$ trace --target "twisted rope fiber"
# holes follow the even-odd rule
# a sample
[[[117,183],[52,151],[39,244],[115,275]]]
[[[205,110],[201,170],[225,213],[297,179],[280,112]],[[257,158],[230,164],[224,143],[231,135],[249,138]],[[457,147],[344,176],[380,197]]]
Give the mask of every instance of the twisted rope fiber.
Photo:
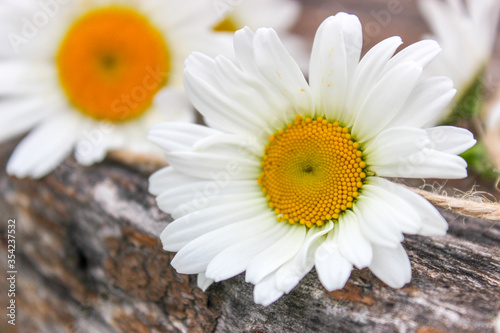
[[[500,222],[500,204],[488,201],[487,199],[479,197],[475,200],[460,198],[445,196],[447,195],[438,194],[415,188],[407,187],[423,197],[434,205],[446,209],[463,216],[486,220],[496,222]]]

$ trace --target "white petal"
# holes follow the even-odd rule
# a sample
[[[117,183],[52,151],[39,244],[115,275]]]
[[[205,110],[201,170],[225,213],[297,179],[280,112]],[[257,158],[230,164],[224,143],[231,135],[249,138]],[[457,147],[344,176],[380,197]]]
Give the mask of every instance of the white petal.
[[[402,288],[403,286],[411,281],[411,264],[404,248],[400,244],[395,248],[389,248],[378,246],[374,246],[373,251],[373,259],[369,268],[373,273],[377,277],[389,286],[393,288]]]
[[[194,109],[187,97],[183,88],[170,86],[165,86],[157,92],[154,97],[151,109],[158,110],[159,119],[152,122],[153,124],[157,124],[163,121],[173,121],[185,123],[192,123],[196,122]]]
[[[400,111],[402,107],[409,97],[422,73],[422,67],[416,63],[411,62],[397,65],[389,70],[376,84],[371,90],[361,107],[358,113],[352,129],[352,132],[361,143],[381,132]]]
[[[42,98],[37,98],[27,99],[17,99],[3,100],[0,104],[0,142],[4,141],[23,133],[31,129],[41,121],[48,118],[53,113],[61,110],[61,105]]]
[[[286,293],[289,293],[300,281],[314,266],[314,255],[322,240],[324,235],[330,231],[333,227],[333,222],[329,222],[322,227],[314,227],[309,230],[304,243],[300,251],[294,258],[283,265],[275,272],[275,283],[277,289]]]
[[[220,174],[224,177],[217,178],[215,177],[211,180],[189,181],[195,178],[186,178],[187,182],[177,185],[171,185],[157,197],[157,201],[161,204],[162,210],[164,206],[168,211],[175,210],[180,205],[193,201],[206,201],[208,206],[211,200],[221,196],[234,195],[235,197],[239,195],[244,195],[248,197],[264,197],[262,190],[255,180],[231,180],[229,175]]]
[[[41,62],[35,63],[24,60],[9,60],[3,59],[0,63],[0,95],[7,95],[30,94],[43,91],[46,87],[46,83],[52,81],[56,81],[56,74],[54,66],[50,64]]]
[[[287,234],[277,241],[271,246],[256,256],[248,265],[246,271],[246,281],[255,284],[260,283],[264,277],[270,274],[286,262],[295,256],[301,247],[305,239],[306,233],[306,227],[301,225],[295,225],[290,228]]]
[[[384,209],[391,215],[396,223],[396,227],[402,232],[408,234],[416,234],[422,228],[422,221],[412,205],[403,199],[393,193],[380,184],[382,181],[377,177],[370,177],[367,184],[363,185],[363,193],[371,197],[377,197],[379,201],[379,204],[383,205]]]
[[[292,226],[277,221],[275,216],[270,216],[271,220],[269,225],[276,225],[261,233],[248,238],[225,249],[215,256],[209,264],[207,268],[206,275],[218,282],[235,276],[245,271],[249,263],[259,254],[270,247],[277,241],[287,234],[287,233]]]
[[[341,289],[344,287],[350,276],[353,265],[340,254],[338,247],[338,234],[337,227],[335,227],[329,234],[327,238],[318,248],[315,255],[315,265],[318,276],[321,282],[326,289],[330,291]]]
[[[457,155],[462,153],[470,148],[475,145],[476,141],[474,138],[472,133],[466,129],[457,127],[449,126],[440,126],[426,129],[426,131],[433,144],[433,149],[443,152],[451,154]]]
[[[196,142],[208,136],[221,133],[208,127],[195,124],[170,122],[166,123],[162,123],[152,126],[148,134],[148,139],[166,151],[189,151],[194,144]]]
[[[431,143],[425,130],[417,128],[401,127],[397,127],[384,130],[375,138],[366,143],[364,150],[367,163],[371,166],[394,164],[406,159],[411,155],[420,152],[422,148],[431,147]]]
[[[311,269],[314,265],[314,253],[318,247],[321,239],[323,239],[324,234],[331,230],[333,223],[332,223],[320,228],[314,227],[313,229],[309,229],[306,237],[306,241],[303,243],[302,250],[290,260],[283,265],[276,271],[263,278],[255,287],[254,292],[254,299],[256,303],[266,306],[276,301],[285,293],[290,292]]]
[[[273,303],[279,299],[285,293],[276,288],[275,278],[275,274],[270,274],[260,281],[255,287],[253,292],[254,298],[254,302],[263,306],[267,306]]]
[[[387,212],[381,204],[381,200],[380,199],[362,195],[358,199],[357,203],[353,208],[354,212],[358,218],[360,223],[360,229],[364,236],[373,244],[389,247],[394,247],[402,241],[403,241],[403,235],[397,227],[397,224],[392,215]]]
[[[265,132],[265,139],[276,130],[284,127],[288,120],[286,116],[285,111],[289,108],[290,102],[286,97],[279,93],[279,90],[272,86],[268,80],[259,73],[247,73],[240,68],[230,60],[224,57],[219,56],[215,59],[216,65],[216,77],[229,97],[243,105],[248,111],[253,113],[266,122],[267,126],[260,129]],[[258,133],[253,134],[258,136]]]
[[[184,246],[180,250],[175,256],[171,263],[174,268],[181,274],[194,274],[202,272],[206,272],[207,267],[211,260],[219,253],[232,245],[242,241],[247,238],[264,232],[275,225],[276,221],[274,212],[271,211],[240,222],[234,223],[218,229],[209,232],[195,239]]]
[[[441,119],[444,111],[452,100],[456,93],[456,89],[454,89],[452,80],[447,77],[430,77],[420,82],[415,88],[397,116],[391,121],[390,126],[395,127],[402,126],[415,127],[419,128],[425,125],[434,123]]]
[[[372,259],[372,248],[370,243],[366,239],[361,232],[358,217],[351,211],[347,211],[344,215],[340,217],[337,227],[339,229],[338,234],[338,249],[341,255],[351,263],[355,265],[359,269],[365,268],[369,265]]]
[[[348,125],[352,125],[356,116],[368,95],[373,87],[379,79],[383,72],[388,61],[402,42],[401,38],[397,37],[391,37],[379,43],[367,52],[356,68],[352,79],[349,84],[349,88],[345,106],[346,112],[350,112],[350,114],[345,114],[345,119],[343,119]]]
[[[348,87],[348,82],[355,68],[359,61],[362,43],[362,31],[360,22],[356,16],[340,13],[335,16],[331,16],[322,23],[317,31],[314,41],[310,64],[310,77],[309,81],[313,92],[316,103],[316,107],[320,114],[325,116],[329,119],[341,119],[341,114],[344,107],[344,101]]]
[[[78,131],[78,121],[71,114],[63,115],[55,116],[42,123],[29,134],[15,149],[7,165],[7,172],[20,178],[28,177],[39,178],[44,176],[53,170],[71,153]]]
[[[213,207],[222,207],[231,202],[245,202],[256,201],[264,199],[262,193],[239,193],[233,194],[229,193],[220,194],[215,196],[207,196],[203,193],[199,193],[187,202],[185,201],[176,206],[168,206],[168,204],[173,205],[175,199],[170,198],[168,201],[163,201],[157,200],[159,207],[163,210],[170,213],[173,218],[177,219],[186,215],[197,211],[201,209]],[[268,209],[267,201],[265,205]]]
[[[199,210],[177,219],[166,227],[163,231],[160,236],[164,249],[168,251],[178,251],[187,244],[196,238],[229,225],[234,224],[247,219],[251,216],[259,215],[267,211],[267,200],[264,198],[261,199],[241,202],[231,202],[221,205]]]
[[[414,62],[418,63],[421,67],[425,67],[441,52],[441,48],[437,42],[433,40],[423,40],[410,45],[399,52],[392,58],[388,61],[386,69],[387,70],[399,64],[406,62]]]
[[[157,196],[170,189],[190,183],[202,181],[202,179],[183,174],[179,172],[174,168],[169,166],[161,169],[155,172],[150,176],[149,181],[149,192]]]
[[[263,76],[269,80],[277,89],[290,103],[295,109],[289,111],[292,115],[291,118],[298,113],[303,114],[309,114],[313,108],[312,98],[310,88],[301,71],[297,64],[283,46],[279,38],[274,30],[265,28],[260,28],[256,33],[254,39],[254,50],[256,64]]]
[[[437,209],[424,198],[412,191],[403,187],[381,178],[376,178],[370,181],[376,182],[378,186],[382,186],[395,195],[401,198],[412,205],[414,207],[414,211],[418,213],[422,222],[421,228],[418,232],[418,234],[426,236],[440,236],[445,235],[448,227],[447,221],[442,216]]]
[[[441,152],[425,148],[420,151],[411,155],[398,163],[388,163],[384,165],[377,166],[373,166],[372,169],[378,176],[387,177],[422,178],[455,179],[461,179],[467,177],[467,173],[466,169],[467,165],[463,158],[455,155]]]
[[[248,110],[246,106],[228,96],[219,82],[215,80],[216,69],[216,65],[214,60],[204,55],[197,53],[193,53],[186,61],[186,68],[184,72],[184,83],[187,95],[193,104],[210,122],[210,124],[217,124],[217,128],[230,132],[248,135],[251,135],[266,125],[265,121],[253,113]]]
[[[377,173],[377,176],[392,177],[419,178],[442,178],[446,179],[463,178],[467,176],[466,169],[467,164],[461,157],[445,152],[434,150],[435,147],[443,146],[443,143],[435,144],[429,137],[427,132],[421,129],[400,127],[398,128],[390,128],[382,132],[373,140],[368,143],[365,149],[366,159],[371,169]]]
[[[197,277],[197,285],[201,290],[205,292],[208,287],[215,281],[212,279],[207,278],[204,273],[199,273]]]
[[[75,152],[75,158],[79,164],[87,166],[102,161],[109,150],[118,149],[125,146],[126,142],[119,130],[114,124],[110,123],[98,122],[89,119],[81,120],[79,127],[80,133],[79,138],[76,143]]]
[[[247,179],[257,179],[261,171],[261,166],[254,156],[253,158],[241,150],[228,148],[226,154],[217,154],[201,152],[170,152],[166,154],[166,158],[170,165],[171,165],[181,172],[190,175],[201,178],[210,179],[220,172],[228,172],[232,180]]]

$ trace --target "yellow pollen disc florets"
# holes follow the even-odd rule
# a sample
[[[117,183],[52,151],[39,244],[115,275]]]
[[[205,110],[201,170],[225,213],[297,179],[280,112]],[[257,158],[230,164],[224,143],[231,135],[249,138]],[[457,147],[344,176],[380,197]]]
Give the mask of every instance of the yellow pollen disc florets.
[[[353,140],[348,128],[342,126],[337,122],[330,122],[320,117],[316,119],[298,117],[294,123],[288,124],[286,128],[270,136],[262,162],[263,170],[258,181],[269,202],[269,206],[275,210],[279,221],[286,221],[292,224],[299,223],[304,224],[309,227],[316,225],[321,226],[327,221],[338,219],[340,214],[348,209],[352,208],[366,177],[366,164],[363,160],[363,154],[358,143]]]
[[[56,59],[60,83],[68,99],[74,107],[85,114],[94,118],[112,121],[125,121],[140,115],[149,108],[156,93],[167,81],[167,76],[170,69],[170,55],[163,36],[142,15],[131,9],[116,7],[106,7],[89,12],[80,18],[70,27],[60,45]]]

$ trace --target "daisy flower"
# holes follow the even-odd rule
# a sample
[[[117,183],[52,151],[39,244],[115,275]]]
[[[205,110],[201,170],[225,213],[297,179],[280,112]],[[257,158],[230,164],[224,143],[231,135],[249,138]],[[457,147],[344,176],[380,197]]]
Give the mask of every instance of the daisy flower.
[[[55,168],[75,149],[75,157],[80,164],[88,165],[102,160],[109,149],[126,149],[134,152],[147,153],[158,149],[145,138],[151,124],[163,121],[192,121],[194,113],[182,89],[183,61],[193,50],[213,53],[211,22],[205,14],[208,6],[206,1],[108,0],[83,0],[41,3],[34,1],[8,1],[3,7],[1,28],[3,40],[1,44],[9,43],[10,52],[3,52],[0,61],[0,141],[4,141],[31,130],[15,149],[7,165],[7,173],[21,177],[42,177]]]
[[[448,224],[431,204],[410,190],[391,182],[383,177],[438,178],[462,178],[466,176],[466,162],[458,155],[476,143],[468,130],[452,127],[421,128],[449,103],[455,93],[451,80],[442,77],[422,78],[423,69],[441,49],[435,41],[423,41],[412,45],[393,56],[402,41],[398,36],[380,42],[361,59],[362,28],[357,16],[340,13],[325,20],[316,33],[311,58],[309,84],[273,29],[260,29],[255,33],[248,28],[237,31],[233,40],[237,61],[233,62],[222,55],[214,59],[196,52],[187,59],[184,80],[188,97],[206,118],[210,127],[191,124],[160,123],[151,129],[149,138],[167,151],[166,157],[170,165],[150,177],[150,192],[157,196],[158,206],[176,219],[160,234],[164,250],[177,252],[171,264],[181,274],[198,274],[199,287],[203,288],[246,271],[246,281],[255,284],[254,301],[267,306],[292,290],[314,266],[325,289],[334,290],[344,287],[354,266],[360,269],[367,267],[379,278],[391,287],[400,288],[411,280],[410,262],[402,245],[403,234],[444,235]]]
[[[295,0],[219,0],[213,2],[213,10],[214,18],[213,29],[218,32],[223,46],[230,47],[234,32],[246,26],[254,30],[263,27],[272,27],[280,36],[280,38],[289,51],[303,69],[307,68],[308,60],[303,41],[299,36],[289,33],[298,20],[301,12],[301,6],[299,2]],[[233,49],[229,49],[222,54],[231,54]]]
[[[455,110],[460,117],[473,115],[480,105],[482,81],[484,72],[488,64],[492,54],[496,38],[497,25],[500,13],[500,2],[496,0],[445,0],[419,0],[419,5],[421,13],[435,35],[430,37],[438,41],[444,51],[428,66],[427,70],[430,75],[445,75],[452,79],[458,91],[454,100],[438,121],[445,120]]]

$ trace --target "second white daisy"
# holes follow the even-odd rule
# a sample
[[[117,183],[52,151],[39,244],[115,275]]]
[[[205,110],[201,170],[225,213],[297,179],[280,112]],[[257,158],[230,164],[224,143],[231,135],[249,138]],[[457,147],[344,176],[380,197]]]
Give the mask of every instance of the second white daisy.
[[[162,121],[192,121],[194,114],[182,90],[183,63],[189,53],[196,50],[212,53],[214,39],[206,9],[207,1],[180,2],[171,0],[161,2],[152,0],[139,1],[131,0],[78,0],[61,4],[56,8],[50,7],[52,15],[36,1],[17,2],[9,1],[2,8],[2,21],[0,29],[8,36],[13,51],[11,56],[0,60],[0,141],[4,141],[33,129],[14,151],[7,166],[8,173],[21,177],[41,177],[51,171],[75,149],[75,157],[79,163],[87,165],[102,160],[108,150],[120,148],[143,153],[151,152],[154,147],[145,138],[149,125]],[[43,27],[39,21],[41,16],[47,19]]]
[[[442,75],[450,77],[453,81],[458,91],[457,95],[450,105],[434,123],[446,120],[454,110],[460,118],[473,116],[481,105],[482,95],[482,86],[485,80],[484,73],[490,61],[496,39],[498,22],[500,14],[500,1],[494,0],[419,0],[421,13],[428,23],[434,35],[430,37],[439,42],[444,51],[425,69],[431,75]]]

